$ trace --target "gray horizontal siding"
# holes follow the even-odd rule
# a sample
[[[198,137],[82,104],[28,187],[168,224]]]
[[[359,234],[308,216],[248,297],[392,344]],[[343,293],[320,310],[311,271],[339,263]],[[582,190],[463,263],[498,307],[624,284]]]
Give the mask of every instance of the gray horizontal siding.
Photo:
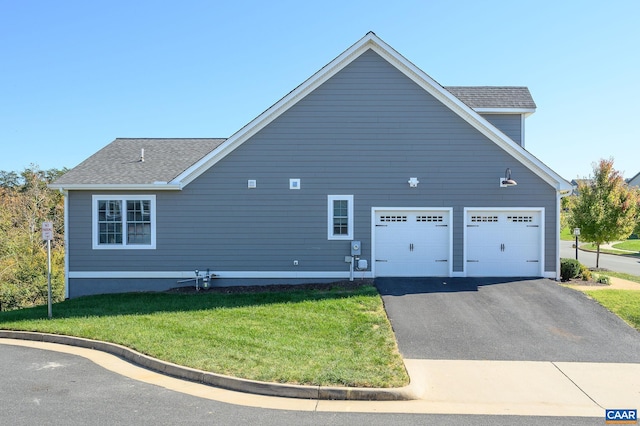
[[[522,116],[519,114],[482,114],[483,119],[484,118],[517,143],[522,145]]]
[[[370,50],[290,109],[180,192],[157,192],[157,250],[91,250],[91,193],[79,192],[70,193],[70,270],[171,271],[201,269],[237,271],[348,271],[344,256],[349,254],[349,242],[327,240],[327,195],[354,194],[355,214],[355,238],[363,242],[363,258],[371,259],[371,207],[454,207],[454,271],[463,271],[463,207],[544,207],[546,211],[546,270],[555,271],[555,190]],[[519,186],[499,189],[498,181],[508,166]],[[289,178],[301,178],[301,190],[289,190]],[[417,188],[409,188],[407,181],[413,175],[421,181]],[[257,179],[257,189],[247,189],[247,179]],[[293,267],[293,260],[299,260],[299,266]]]

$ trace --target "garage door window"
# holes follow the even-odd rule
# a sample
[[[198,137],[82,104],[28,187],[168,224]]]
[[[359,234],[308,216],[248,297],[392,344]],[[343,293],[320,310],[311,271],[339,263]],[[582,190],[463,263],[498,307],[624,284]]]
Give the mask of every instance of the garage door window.
[[[508,216],[507,219],[508,222],[520,222],[518,223],[525,222],[533,222],[533,217],[531,216]]]
[[[434,216],[428,215],[430,216],[417,216],[416,219],[417,222],[443,222],[444,218],[440,215],[438,216]]]
[[[498,222],[498,216],[477,216],[473,215],[475,216],[471,216],[471,221],[472,223],[485,222]]]
[[[328,239],[333,240],[353,240],[353,195],[328,195]]]

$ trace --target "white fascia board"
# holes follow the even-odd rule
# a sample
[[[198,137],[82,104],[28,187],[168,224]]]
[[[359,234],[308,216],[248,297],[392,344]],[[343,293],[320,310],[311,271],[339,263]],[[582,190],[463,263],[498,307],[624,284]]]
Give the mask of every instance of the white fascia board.
[[[536,109],[534,108],[473,108],[474,111],[480,114],[521,114],[527,117],[535,113]]]
[[[60,184],[58,185],[49,183],[48,188],[58,190],[69,191],[73,190],[102,191],[159,191],[172,190],[170,191],[182,190],[182,185],[175,183],[157,183],[153,184]]]
[[[350,277],[350,271],[344,271],[234,271],[209,271],[213,274],[215,274],[214,278],[263,279],[293,279],[297,278],[308,279],[344,279]],[[194,271],[71,271],[67,274],[69,279],[187,279],[196,277]],[[359,271],[357,277],[372,278],[370,271]]]
[[[233,135],[217,148],[178,176],[170,183],[185,186],[195,179],[303,98],[345,67],[368,49],[371,49],[389,62],[437,99],[526,166],[557,190],[562,190],[566,185],[571,186],[564,179],[526,151],[448,91],[428,75],[371,32],[365,36],[288,94]]]

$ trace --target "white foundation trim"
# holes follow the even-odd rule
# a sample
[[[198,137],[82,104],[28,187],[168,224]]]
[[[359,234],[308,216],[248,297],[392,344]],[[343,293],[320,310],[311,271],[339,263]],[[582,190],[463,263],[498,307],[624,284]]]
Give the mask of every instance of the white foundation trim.
[[[344,279],[350,277],[350,271],[258,271],[223,271],[211,270],[210,273],[215,274],[215,278],[265,279],[291,279],[300,278],[309,279],[320,278],[324,279],[329,278]],[[195,270],[193,271],[72,271],[67,274],[69,279],[176,279],[195,278]],[[355,278],[373,278],[370,271],[355,272]],[[206,271],[200,270],[200,275]]]

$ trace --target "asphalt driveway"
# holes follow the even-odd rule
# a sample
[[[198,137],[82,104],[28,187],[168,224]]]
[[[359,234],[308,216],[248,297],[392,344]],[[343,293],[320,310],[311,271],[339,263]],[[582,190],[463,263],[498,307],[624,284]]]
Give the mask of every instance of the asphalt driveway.
[[[639,363],[640,359],[640,333],[582,293],[563,287],[547,279],[441,278],[377,278],[376,282],[395,333],[402,356],[408,359],[491,360]]]

